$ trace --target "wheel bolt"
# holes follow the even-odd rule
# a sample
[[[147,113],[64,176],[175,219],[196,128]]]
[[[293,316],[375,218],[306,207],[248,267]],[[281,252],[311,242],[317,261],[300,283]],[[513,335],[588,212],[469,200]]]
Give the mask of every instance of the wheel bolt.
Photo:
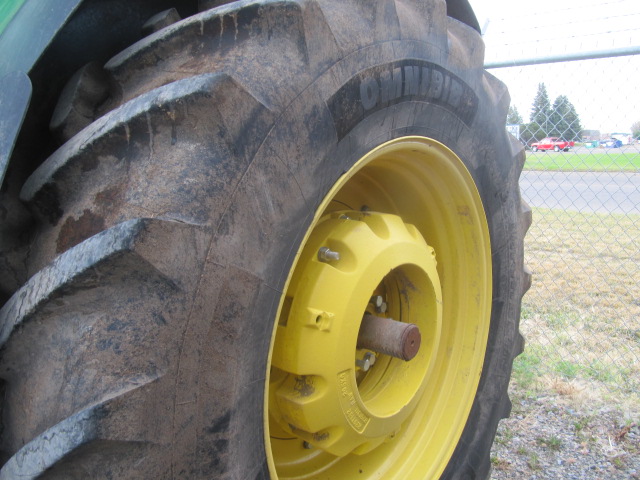
[[[339,252],[333,251],[326,247],[321,247],[318,252],[318,260],[322,262],[327,262],[340,260],[340,256]]]
[[[376,312],[379,313],[386,313],[387,309],[388,306],[386,302],[383,301],[379,304],[381,305],[376,305]]]
[[[371,297],[370,303],[374,305],[376,308],[377,309],[381,307],[384,301],[382,296],[378,295]]]
[[[365,372],[369,370],[375,363],[376,358],[374,354],[370,352],[366,352],[363,358],[364,359],[360,359],[356,360],[356,365],[360,367]]]

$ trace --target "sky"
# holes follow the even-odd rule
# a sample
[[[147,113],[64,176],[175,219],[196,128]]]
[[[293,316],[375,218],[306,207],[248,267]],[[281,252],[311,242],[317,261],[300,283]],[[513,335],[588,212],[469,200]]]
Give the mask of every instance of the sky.
[[[640,47],[640,0],[539,0],[535,2],[523,1],[470,0],[482,28],[486,48],[484,61],[491,62],[531,58],[633,47]],[[558,95],[566,95],[576,109],[584,129],[599,130],[603,133],[630,132],[630,125],[640,119],[640,55],[547,64],[542,65],[489,69],[491,73],[508,85],[512,101],[525,121],[529,121],[530,111],[539,83],[545,83],[551,104]]]

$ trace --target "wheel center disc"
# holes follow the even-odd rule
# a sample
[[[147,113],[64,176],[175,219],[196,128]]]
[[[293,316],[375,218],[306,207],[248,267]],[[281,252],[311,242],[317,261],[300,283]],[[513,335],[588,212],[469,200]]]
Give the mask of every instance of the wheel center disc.
[[[442,296],[434,252],[416,228],[395,215],[370,212],[346,211],[331,213],[320,220],[306,245],[292,278],[280,319],[273,352],[269,410],[273,430],[302,439],[306,444],[337,456],[366,453],[395,435],[412,412],[425,389],[429,388],[428,378],[437,352],[442,322]],[[414,358],[408,361],[356,346],[364,314],[370,314],[417,325],[423,342]]]

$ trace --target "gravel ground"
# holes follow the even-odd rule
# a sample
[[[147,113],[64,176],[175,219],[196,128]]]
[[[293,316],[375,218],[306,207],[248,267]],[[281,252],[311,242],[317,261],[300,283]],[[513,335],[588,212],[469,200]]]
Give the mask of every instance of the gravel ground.
[[[560,395],[542,393],[534,398],[512,394],[513,406],[511,418],[501,422],[492,452],[493,471],[491,478],[495,480],[537,479],[596,480],[640,479],[640,412],[633,410],[624,410],[621,404],[599,405]]]

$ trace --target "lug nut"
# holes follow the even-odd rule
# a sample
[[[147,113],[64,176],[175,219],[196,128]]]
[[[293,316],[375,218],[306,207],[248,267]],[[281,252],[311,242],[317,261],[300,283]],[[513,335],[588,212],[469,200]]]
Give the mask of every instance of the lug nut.
[[[384,301],[382,296],[378,295],[371,297],[370,303],[373,304],[376,309],[380,308],[382,305]]]
[[[370,352],[366,352],[363,358],[364,359],[360,359],[356,360],[356,365],[360,367],[363,371],[367,372],[375,363],[376,358],[374,354]]]
[[[379,313],[386,313],[388,306],[386,302],[383,301],[379,304],[381,305],[376,305],[376,312]]]
[[[318,260],[322,262],[327,262],[340,260],[340,256],[339,252],[333,251],[326,247],[321,247],[318,252]]]

